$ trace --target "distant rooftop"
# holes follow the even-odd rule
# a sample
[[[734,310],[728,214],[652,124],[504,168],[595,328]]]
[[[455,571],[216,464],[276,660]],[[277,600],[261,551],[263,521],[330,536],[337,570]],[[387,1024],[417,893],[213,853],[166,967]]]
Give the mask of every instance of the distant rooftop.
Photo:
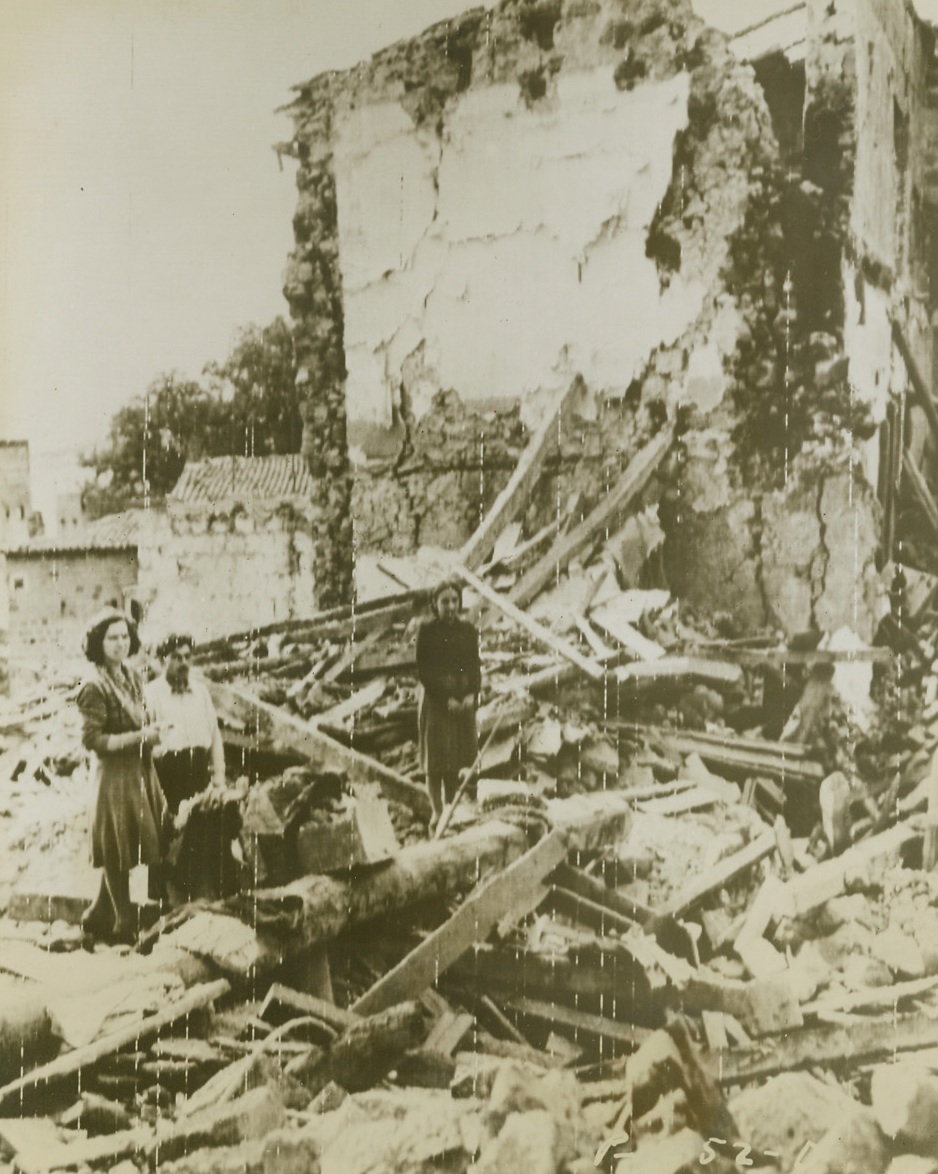
[[[136,548],[142,528],[147,522],[149,511],[142,509],[133,509],[107,515],[85,525],[80,531],[58,536],[40,536],[11,549],[8,553],[23,556],[46,554],[74,554],[126,550]]]
[[[266,501],[297,497],[311,497],[314,485],[305,458],[298,454],[256,457],[230,456],[209,458],[201,461],[187,463],[167,500],[169,504],[176,503],[213,505],[236,498],[254,501]]]

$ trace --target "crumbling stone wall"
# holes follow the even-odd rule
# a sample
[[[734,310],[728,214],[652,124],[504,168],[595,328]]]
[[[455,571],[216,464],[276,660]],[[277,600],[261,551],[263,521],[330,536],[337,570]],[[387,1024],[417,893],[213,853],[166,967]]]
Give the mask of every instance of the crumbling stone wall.
[[[591,401],[565,423],[565,439],[528,522],[556,512],[566,486],[581,488],[584,509],[611,484],[664,410],[673,416],[683,404],[683,445],[672,465],[663,513],[673,586],[710,610],[730,609],[740,627],[797,623],[780,568],[793,567],[809,589],[793,591],[808,607],[796,625],[856,619],[854,597],[818,567],[841,563],[825,514],[843,515],[835,477],[812,512],[810,536],[785,522],[776,501],[817,501],[820,464],[852,468],[847,504],[860,535],[862,576],[877,518],[852,447],[872,426],[851,393],[842,351],[844,310],[840,271],[851,164],[822,176],[820,140],[851,141],[853,105],[829,85],[838,46],[811,64],[807,88],[812,177],[791,175],[781,162],[763,92],[753,74],[683,5],[654,0],[507,0],[489,12],[474,11],[383,52],[356,70],[317,78],[297,92],[293,152],[300,161],[297,245],[286,282],[301,354],[328,341],[336,356],[325,381],[308,383],[308,417],[344,406],[354,466],[355,543],[401,552],[419,541],[455,546],[465,539],[507,478],[530,426],[575,375],[583,378]],[[328,256],[328,297],[316,295],[320,255]],[[722,454],[714,483],[705,453],[713,442]],[[829,253],[824,282],[811,267]],[[863,610],[858,626],[868,635],[874,617]]]
[[[492,442],[491,403],[521,402],[521,420],[528,425],[578,373],[598,395],[623,404],[657,344],[671,344],[700,313],[708,274],[686,286],[680,273],[664,286],[647,248],[647,229],[674,175],[673,138],[687,121],[688,72],[706,59],[707,48],[696,46],[703,28],[686,6],[643,0],[624,9],[619,3],[530,3],[511,0],[488,12],[474,11],[385,51],[354,71],[317,78],[300,89],[292,109],[297,131],[290,148],[300,161],[296,243],[284,286],[296,323],[298,361],[329,343],[328,379],[309,366],[306,453],[330,449],[329,461],[337,469],[342,437],[314,435],[313,420],[335,411],[343,378],[352,454],[381,462],[357,468],[353,510],[357,543],[400,549],[416,540],[464,538],[507,478],[517,448]],[[420,430],[436,433],[441,401],[451,405],[454,392],[474,422],[470,462],[458,436],[443,455],[421,452]],[[596,458],[596,485],[603,462],[629,455],[623,440],[633,432],[630,406]]]

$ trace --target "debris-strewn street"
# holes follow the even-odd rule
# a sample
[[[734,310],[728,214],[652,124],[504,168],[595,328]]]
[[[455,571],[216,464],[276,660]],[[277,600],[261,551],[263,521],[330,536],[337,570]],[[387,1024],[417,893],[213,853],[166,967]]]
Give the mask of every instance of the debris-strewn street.
[[[175,857],[193,898],[161,915],[141,885],[138,948],[83,942],[78,917],[90,894],[83,857],[90,792],[66,675],[46,679],[3,710],[4,820],[6,827],[1,1139],[13,1169],[136,1168],[149,1162],[171,1170],[353,1170],[506,1169],[534,1161],[544,1171],[616,1167],[676,1172],[709,1158],[729,1168],[744,1145],[786,1169],[844,1169],[854,1148],[888,1158],[929,1149],[938,982],[938,879],[922,863],[935,846],[927,819],[938,730],[935,678],[887,646],[791,650],[767,637],[727,641],[659,589],[620,589],[607,572],[608,544],[601,541],[590,561],[516,617],[485,588],[466,601],[482,613],[484,677],[479,775],[435,838],[416,757],[414,626],[425,610],[425,586],[199,647],[196,657],[221,713],[231,781],[180,810]],[[938,624],[928,605],[900,633],[931,658]],[[397,575],[429,576],[421,562],[396,562]],[[582,591],[593,598],[573,612],[568,598]]]

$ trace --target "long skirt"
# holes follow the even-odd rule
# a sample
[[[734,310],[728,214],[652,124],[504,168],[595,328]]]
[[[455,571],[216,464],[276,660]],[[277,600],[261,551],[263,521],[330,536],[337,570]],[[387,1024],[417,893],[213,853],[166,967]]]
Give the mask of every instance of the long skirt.
[[[172,821],[148,750],[142,754],[138,747],[98,759],[97,779],[98,789],[92,825],[92,862],[95,867],[107,867],[128,871],[139,864],[154,865],[161,860]]]
[[[418,730],[421,767],[428,778],[451,778],[456,776],[460,770],[471,765],[478,753],[478,742],[475,711],[449,712],[445,703],[429,698],[421,687],[418,705]]]

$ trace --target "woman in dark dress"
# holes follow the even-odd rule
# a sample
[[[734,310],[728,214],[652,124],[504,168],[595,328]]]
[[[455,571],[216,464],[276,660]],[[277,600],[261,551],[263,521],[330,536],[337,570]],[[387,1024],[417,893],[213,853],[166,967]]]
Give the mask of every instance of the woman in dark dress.
[[[146,720],[141,677],[125,660],[140,647],[132,621],[117,609],[108,608],[94,617],[85,635],[84,651],[95,670],[79,691],[77,702],[83,719],[82,743],[95,754],[98,791],[92,825],[92,863],[103,870],[99,893],[81,921],[86,932],[113,941],[132,942],[135,936],[134,911],[129,892],[129,871],[138,864],[154,865],[160,862],[169,821],[167,806],[153,766],[151,749],[159,740],[159,728]]]
[[[423,624],[417,634],[416,661],[421,688],[418,716],[421,765],[425,773],[435,819],[439,820],[444,804],[452,799],[458,787],[460,771],[473,763],[478,749],[476,715],[481,687],[481,672],[478,632],[472,624],[460,618],[461,590],[459,583],[447,581],[438,586],[433,595],[434,618]]]

